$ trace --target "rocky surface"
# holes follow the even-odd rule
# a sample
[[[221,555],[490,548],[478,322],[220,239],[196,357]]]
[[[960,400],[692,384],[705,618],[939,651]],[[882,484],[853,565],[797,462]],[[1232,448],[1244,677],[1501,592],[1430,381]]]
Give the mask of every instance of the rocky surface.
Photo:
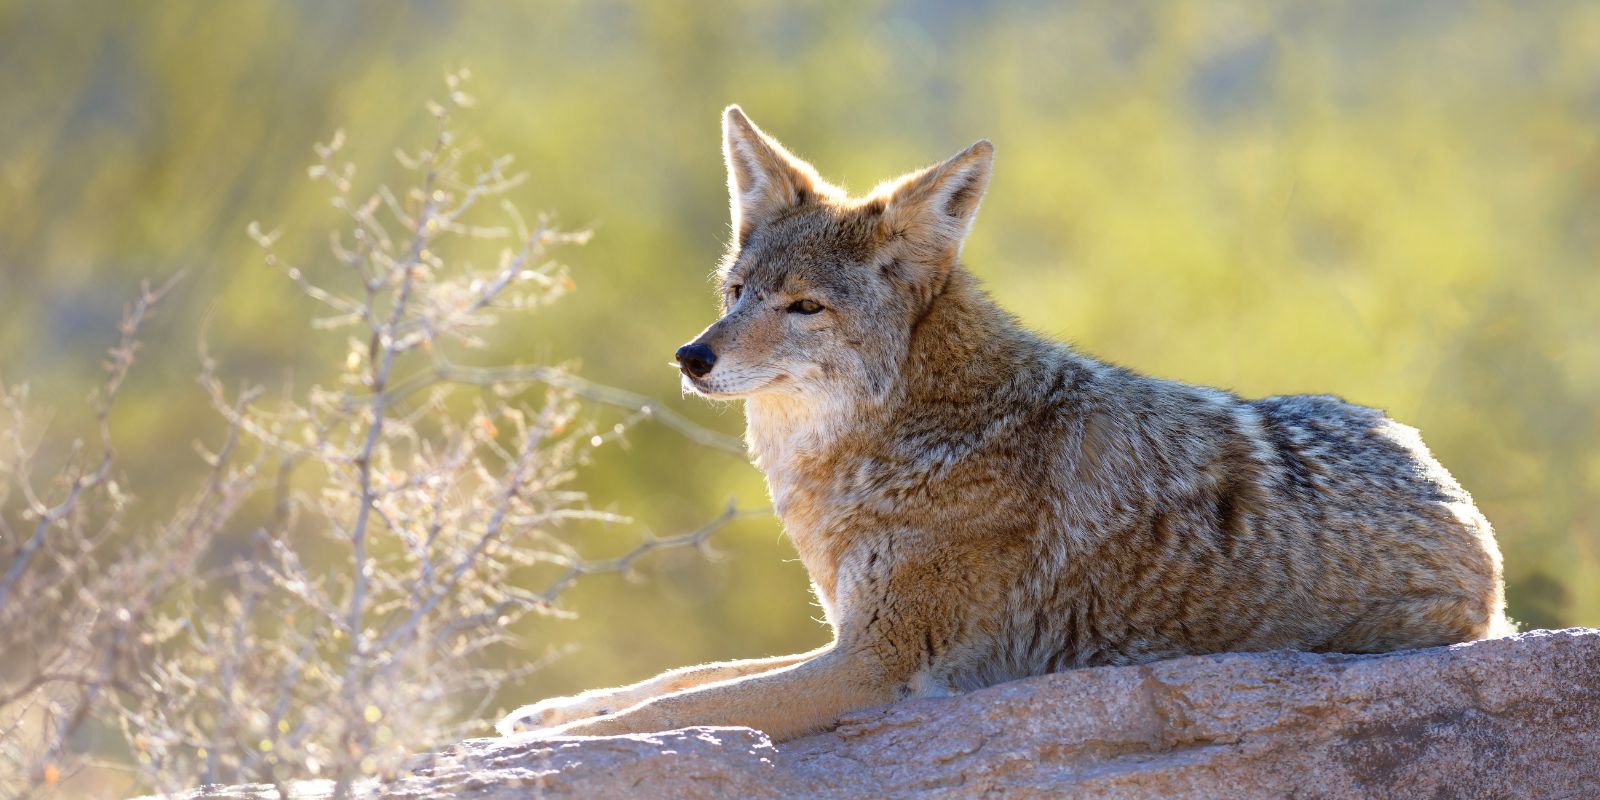
[[[850,714],[833,732],[776,745],[759,732],[740,728],[699,728],[629,737],[474,739],[417,763],[414,773],[396,782],[367,787],[367,795],[399,798],[662,797],[1201,797],[1600,798],[1600,629],[1570,629],[1383,656],[1320,655],[1282,652],[1181,658],[1142,666],[1088,669],[1013,682],[954,698],[917,701]],[[251,786],[196,797],[252,797]],[[327,793],[322,783],[299,787],[309,798]]]

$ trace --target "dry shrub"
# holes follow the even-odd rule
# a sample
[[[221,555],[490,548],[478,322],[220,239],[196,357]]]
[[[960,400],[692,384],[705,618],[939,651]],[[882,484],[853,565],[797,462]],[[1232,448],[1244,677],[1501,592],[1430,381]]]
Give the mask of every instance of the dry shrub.
[[[24,387],[5,391],[5,457],[0,468],[0,634],[7,657],[0,671],[0,795],[50,792],[92,761],[73,744],[86,725],[121,731],[130,768],[142,786],[167,793],[206,783],[262,782],[286,790],[289,780],[322,777],[341,795],[401,768],[403,758],[478,729],[494,687],[516,676],[484,653],[512,645],[505,630],[525,614],[557,614],[556,597],[584,575],[628,569],[639,556],[662,547],[698,546],[738,512],[731,508],[699,530],[667,539],[649,539],[616,560],[585,562],[560,530],[573,519],[605,519],[571,483],[590,452],[646,418],[668,425],[702,444],[742,453],[738,441],[706,431],[641,396],[593,384],[557,367],[468,367],[449,358],[481,346],[501,313],[527,313],[557,298],[572,285],[552,251],[587,239],[553,227],[547,217],[528,222],[504,196],[522,181],[502,157],[468,170],[474,156],[451,131],[451,116],[469,102],[458,75],[449,78],[447,100],[428,107],[438,129],[429,146],[396,156],[416,181],[409,190],[357,193],[354,167],[338,160],[342,136],[319,148],[311,176],[330,187],[345,224],[330,238],[334,266],[319,270],[286,264],[275,248],[276,235],[251,227],[268,260],[329,313],[313,324],[349,345],[337,381],[304,389],[228,388],[202,345],[200,384],[228,426],[223,442],[202,454],[206,468],[196,490],[162,525],[123,530],[127,502],[111,445],[112,404],[137,351],[138,326],[168,287],[148,288],[128,311],[97,400],[101,446],[75,448],[49,490],[36,488],[37,441]],[[200,570],[214,542],[248,524],[249,555]],[[496,240],[503,246],[494,267],[474,268],[455,252],[470,240]],[[579,415],[584,401],[624,408],[623,422],[597,431]],[[529,573],[549,577],[542,590],[518,588]]]

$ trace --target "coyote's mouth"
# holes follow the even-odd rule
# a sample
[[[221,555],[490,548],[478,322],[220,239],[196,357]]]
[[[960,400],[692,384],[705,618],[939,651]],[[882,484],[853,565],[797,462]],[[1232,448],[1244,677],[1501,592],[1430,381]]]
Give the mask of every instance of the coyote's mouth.
[[[782,373],[778,373],[755,385],[745,386],[731,385],[725,377],[694,378],[684,374],[682,382],[685,389],[708,398],[721,400],[745,398],[763,392],[786,380],[787,376]]]

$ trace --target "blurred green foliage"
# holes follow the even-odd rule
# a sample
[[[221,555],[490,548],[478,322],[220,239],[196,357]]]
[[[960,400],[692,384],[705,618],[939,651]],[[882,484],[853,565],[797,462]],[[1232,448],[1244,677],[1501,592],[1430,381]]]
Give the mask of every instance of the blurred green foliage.
[[[561,304],[500,332],[488,361],[577,361],[584,376],[659,397],[712,428],[739,434],[740,409],[680,398],[669,355],[716,313],[707,277],[728,232],[717,115],[732,101],[827,175],[858,191],[988,136],[998,147],[997,173],[965,260],[1031,326],[1139,371],[1256,394],[1332,391],[1418,426],[1500,531],[1513,616],[1531,626],[1600,625],[1600,5],[1594,3],[1046,3],[749,2],[729,7],[673,2],[110,2],[0,0],[0,378],[33,381],[65,430],[139,278],[191,273],[153,328],[116,428],[132,487],[150,505],[178,494],[196,459],[187,443],[219,427],[193,379],[200,326],[235,378],[277,382],[287,368],[307,383],[341,360],[343,345],[306,327],[316,311],[243,235],[249,220],[288,231],[282,247],[308,264],[327,259],[325,234],[335,219],[323,190],[305,179],[313,144],[344,128],[360,182],[381,180],[394,147],[413,143],[446,69],[469,65],[478,107],[457,121],[490,153],[512,152],[531,178],[516,199],[596,232],[592,245],[566,254],[580,289]],[[582,649],[504,695],[502,705],[640,677],[691,661],[799,651],[825,639],[800,566],[773,519],[754,519],[718,535],[719,560],[667,553],[645,565],[646,581],[593,578],[568,596],[580,619],[527,629],[531,657],[548,642],[576,642]],[[765,489],[753,467],[645,426],[599,457],[584,481],[597,503],[634,516],[638,527],[597,529],[586,539],[596,556],[627,549],[643,529],[670,534],[709,520],[729,497],[760,506]]]

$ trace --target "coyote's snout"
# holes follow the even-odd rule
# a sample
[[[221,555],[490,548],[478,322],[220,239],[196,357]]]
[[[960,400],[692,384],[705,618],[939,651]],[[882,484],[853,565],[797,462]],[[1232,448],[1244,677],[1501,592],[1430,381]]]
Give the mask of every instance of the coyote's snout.
[[[988,184],[994,149],[982,140],[948,160],[850,198],[731,108],[723,120],[734,235],[717,274],[722,316],[676,354],[686,388],[710,397],[746,401],[748,442],[835,634],[833,643],[807,654],[688,667],[630,686],[541,702],[510,715],[500,729],[596,734],[658,730],[689,725],[748,725],[782,739],[825,728],[853,708],[972,689],[1008,679],[1081,666],[1138,663],[1177,655],[1282,648],[1366,653],[1445,644],[1506,632],[1499,553],[1489,524],[1411,428],[1329,395],[1246,400],[1219,390],[1148,378],[1098,361],[1026,331],[987,298],[957,258]]]

